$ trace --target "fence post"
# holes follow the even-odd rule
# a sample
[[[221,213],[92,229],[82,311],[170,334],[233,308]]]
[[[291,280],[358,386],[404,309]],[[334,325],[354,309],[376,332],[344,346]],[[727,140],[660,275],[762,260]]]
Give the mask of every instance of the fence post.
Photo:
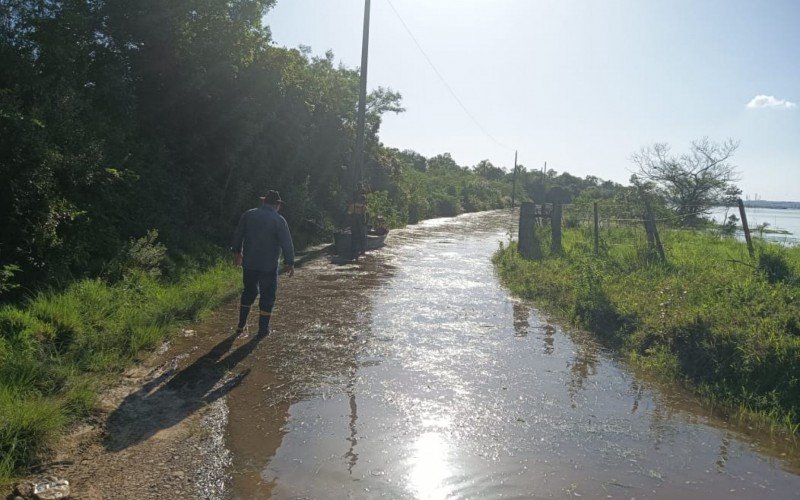
[[[551,244],[551,250],[553,254],[561,254],[563,250],[562,247],[562,204],[557,202],[553,204],[551,216],[551,229],[552,233]]]
[[[656,223],[654,218],[652,212],[650,214],[652,227],[653,229],[656,244],[656,248],[661,261],[662,262],[666,262],[666,258],[665,253],[660,237]]]
[[[594,201],[593,205],[594,225],[594,254],[597,255],[599,254],[599,214],[598,203]]]
[[[522,202],[520,210],[518,241],[518,246],[519,252],[523,258],[530,260],[534,259],[537,260],[541,258],[541,251],[536,236],[534,227],[536,214],[535,211],[535,204],[532,202]]]
[[[750,232],[748,224],[744,204],[742,199],[738,199],[738,205],[740,213],[740,216],[750,257],[754,259],[754,250],[753,246]]]
[[[645,207],[645,228],[647,232],[648,244],[651,250],[655,249],[659,258],[662,262],[666,262],[665,254],[660,239],[649,201],[646,196],[643,199]]]
[[[515,151],[514,170],[513,175],[511,200],[512,210],[515,208],[515,195],[516,189],[517,169],[518,171],[517,164],[517,151]]]

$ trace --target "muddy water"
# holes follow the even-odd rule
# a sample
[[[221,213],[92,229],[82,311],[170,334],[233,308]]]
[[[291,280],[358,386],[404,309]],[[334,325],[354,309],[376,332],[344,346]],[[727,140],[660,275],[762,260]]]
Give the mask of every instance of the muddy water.
[[[248,374],[227,396],[230,410],[227,443],[233,454],[232,493],[235,498],[513,498],[580,496],[592,498],[795,498],[800,490],[800,453],[791,445],[726,423],[690,397],[663,384],[659,386],[638,378],[586,336],[562,330],[528,305],[512,298],[496,279],[489,258],[513,229],[513,219],[505,212],[430,221],[391,235],[388,246],[355,265],[339,266],[318,259],[281,284],[273,336],[263,340],[243,364]]]

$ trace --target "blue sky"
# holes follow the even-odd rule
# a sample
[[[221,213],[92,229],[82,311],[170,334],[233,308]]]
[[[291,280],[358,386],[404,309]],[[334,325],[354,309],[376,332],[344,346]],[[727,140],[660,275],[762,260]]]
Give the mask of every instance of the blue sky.
[[[730,137],[742,142],[735,158],[741,174],[740,187],[751,197],[800,201],[800,1],[629,0],[372,0],[369,87],[386,86],[402,92],[407,112],[385,118],[380,137],[387,146],[413,149],[427,156],[449,151],[460,164],[472,165],[485,158],[505,168],[513,165],[514,148],[519,150],[520,162],[531,168],[547,167],[581,176],[593,175],[627,184],[633,167],[629,156],[644,145],[668,141],[676,152],[684,151],[693,139],[705,136],[720,141]],[[354,68],[360,64],[363,0],[280,0],[265,19],[278,46],[308,45],[316,55],[332,49],[338,61]],[[481,127],[474,123],[440,81],[394,13],[393,4],[434,64]]]

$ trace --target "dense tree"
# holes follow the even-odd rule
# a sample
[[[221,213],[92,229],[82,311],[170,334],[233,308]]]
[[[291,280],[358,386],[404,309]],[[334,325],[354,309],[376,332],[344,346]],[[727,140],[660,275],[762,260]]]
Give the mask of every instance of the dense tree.
[[[479,175],[484,178],[491,180],[499,180],[503,178],[506,174],[504,170],[499,167],[494,166],[488,159],[480,161],[474,168],[474,171]]]
[[[661,142],[644,148],[632,156],[632,160],[637,167],[636,177],[653,183],[660,189],[667,201],[685,224],[690,225],[696,224],[713,206],[728,202],[741,193],[734,184],[738,179],[736,167],[730,162],[739,144],[731,139],[720,143],[703,138],[692,143],[688,152],[678,156],[672,154],[669,145]]]
[[[417,170],[421,172],[427,171],[428,167],[428,160],[422,155],[413,150],[405,149],[407,150],[400,151],[399,155],[406,164]]]
[[[433,170],[450,171],[461,170],[462,168],[452,157],[450,153],[446,152],[447,153],[440,154],[433,157],[428,160],[428,169]]]

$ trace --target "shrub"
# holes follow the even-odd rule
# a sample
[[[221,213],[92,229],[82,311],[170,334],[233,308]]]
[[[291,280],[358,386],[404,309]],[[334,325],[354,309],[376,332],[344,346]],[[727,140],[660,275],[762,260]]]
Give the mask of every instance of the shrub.
[[[0,297],[2,297],[9,292],[19,288],[18,284],[14,282],[14,275],[18,273],[20,270],[19,266],[12,264],[6,264],[0,267]]]
[[[118,258],[112,261],[109,266],[108,276],[115,281],[134,272],[142,272],[155,278],[162,274],[164,265],[167,261],[167,248],[157,241],[159,233],[157,229],[149,229],[145,235],[137,239],[131,239]]]
[[[433,202],[435,207],[435,216],[450,217],[458,215],[463,212],[463,209],[458,198],[450,194],[438,193],[434,196]]]
[[[774,248],[774,246],[769,246],[762,250],[758,256],[757,269],[763,273],[768,281],[773,284],[781,282],[786,282],[795,279],[794,273],[785,256],[780,249]]]
[[[730,214],[727,219],[721,226],[721,233],[726,236],[731,237],[735,235],[737,227],[738,227],[739,219],[735,214]]]
[[[373,224],[377,217],[383,217],[388,227],[393,228],[401,227],[405,222],[397,211],[389,198],[388,192],[384,191],[380,191],[367,194],[367,203],[370,219]]]

